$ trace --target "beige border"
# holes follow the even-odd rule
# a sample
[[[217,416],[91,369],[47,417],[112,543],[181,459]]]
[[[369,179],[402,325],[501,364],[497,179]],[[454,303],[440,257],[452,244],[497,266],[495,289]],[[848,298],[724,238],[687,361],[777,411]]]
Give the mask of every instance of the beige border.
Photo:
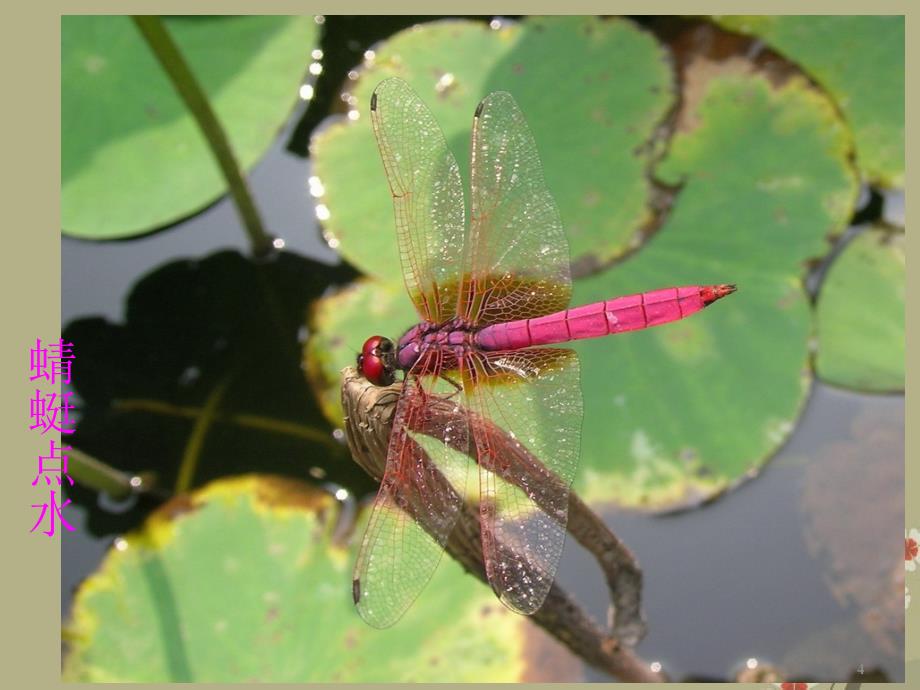
[[[59,686],[59,589],[60,553],[56,543],[29,534],[32,464],[27,460],[35,455],[35,439],[28,431],[23,406],[30,393],[26,375],[28,350],[35,337],[54,337],[60,330],[59,157],[59,89],[60,69],[59,16],[63,13],[178,13],[194,11],[230,13],[330,13],[349,14],[390,12],[404,14],[432,12],[431,2],[344,2],[315,5],[287,0],[276,0],[255,5],[236,0],[221,3],[153,2],[96,1],[75,3],[39,2],[17,5],[6,12],[0,30],[0,67],[3,71],[3,155],[4,264],[0,286],[5,314],[13,323],[0,340],[3,379],[2,413],[5,435],[12,445],[5,458],[14,475],[5,483],[2,504],[6,561],[4,570],[2,619],[5,625],[3,676],[14,688]],[[799,0],[775,0],[771,3],[725,2],[682,3],[677,0],[607,4],[594,0],[559,4],[509,2],[496,4],[475,1],[455,6],[457,12],[507,15],[533,13],[677,13],[906,14],[908,74],[917,75],[916,30],[907,1],[822,0],[804,3]],[[907,681],[912,685],[920,681],[920,608],[915,601],[907,616]],[[908,389],[917,386],[916,349],[918,324],[907,310]],[[915,463],[907,463],[907,524],[920,527]],[[906,457],[912,457],[916,444],[917,413],[909,395]],[[918,161],[917,139],[907,130],[908,169]],[[907,82],[907,112],[916,112],[916,89]],[[907,252],[912,258],[916,251],[916,233],[907,233]],[[918,287],[916,276],[908,275],[908,294]],[[915,192],[917,186],[908,175],[908,186]]]
[[[0,274],[3,311],[12,322],[0,340],[0,361],[3,368],[2,412],[3,435],[9,444],[4,456],[8,474],[3,486],[2,517],[7,566],[3,570],[3,621],[8,630],[3,674],[25,686],[59,684],[60,543],[29,531],[34,523],[32,504],[37,498],[32,487],[38,446],[35,435],[28,430],[29,368],[29,349],[40,336],[44,342],[57,337],[60,331],[59,149],[59,80],[60,62],[59,17],[52,7],[33,5],[28,14],[10,13],[4,18],[0,40],[0,67],[5,91],[1,130],[3,156],[2,181],[6,244],[3,254],[8,264]]]

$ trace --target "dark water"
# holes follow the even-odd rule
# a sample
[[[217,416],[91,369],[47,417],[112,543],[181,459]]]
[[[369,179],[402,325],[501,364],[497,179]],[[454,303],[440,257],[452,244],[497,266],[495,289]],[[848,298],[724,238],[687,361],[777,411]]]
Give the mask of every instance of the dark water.
[[[860,540],[852,532],[885,526],[878,534],[891,537],[892,562],[900,568],[903,497],[903,396],[866,396],[817,385],[790,441],[757,477],[706,507],[662,518],[608,510],[607,523],[636,552],[645,574],[644,602],[650,631],[637,650],[648,661],[659,661],[672,678],[730,679],[750,659],[781,666],[796,678],[842,680],[861,664],[864,669],[880,668],[891,681],[903,680],[901,594],[894,585],[861,597],[859,582],[884,580],[888,571],[863,571],[841,556],[839,544]],[[178,404],[201,404],[224,352],[198,351],[202,342],[229,342],[229,352],[253,352],[250,334],[220,329],[224,321],[257,319],[245,295],[237,295],[231,284],[258,279],[254,269],[234,252],[245,256],[249,246],[233,205],[225,198],[192,219],[139,240],[101,244],[62,238],[62,317],[90,353],[84,361],[104,362],[117,343],[147,342],[151,351],[136,369],[116,357],[88,394],[87,409],[74,444],[128,470],[145,469],[154,458],[177,455],[187,427],[151,427],[144,418],[127,426],[99,411],[117,397],[161,398]],[[407,18],[389,18],[386,25],[371,26],[356,19],[327,19],[325,72],[316,85],[316,100],[300,105],[272,148],[251,174],[250,184],[268,230],[287,244],[270,280],[306,286],[281,306],[282,327],[293,344],[305,306],[328,286],[347,280],[352,275],[322,241],[307,190],[311,165],[305,155],[309,134],[333,103],[335,88],[373,41],[410,22]],[[135,526],[156,501],[148,498],[118,506],[85,490],[77,494],[68,516],[80,529],[62,540],[62,615],[66,615],[74,587],[95,568],[116,534]],[[300,382],[273,388],[264,414],[289,415],[320,428],[324,423],[310,398],[296,357],[299,345],[273,358],[287,367],[265,376]],[[571,544],[567,548],[558,578],[601,621],[605,618],[606,592],[599,572],[588,555]],[[864,508],[860,495],[875,480],[858,469],[871,465],[880,484],[873,496],[883,496],[890,508],[880,520],[863,524],[851,518]],[[304,447],[293,444],[272,449],[267,469],[303,476]],[[349,486],[371,489],[339,456],[321,474]],[[193,312],[183,322],[180,305],[190,300],[203,316],[214,310],[218,335],[204,326],[199,338]],[[190,362],[161,364],[157,350],[167,351],[177,331]],[[235,452],[244,468],[249,441],[229,438],[215,452],[231,458]],[[872,627],[863,622],[867,610],[891,612],[892,624]],[[888,562],[889,540],[877,538],[877,551],[865,553],[865,561]],[[258,399],[260,383],[244,379],[237,396]],[[166,391],[156,389],[154,379],[171,377],[181,383]],[[225,288],[209,294],[201,286],[212,279]],[[607,679],[591,670],[588,679]]]
[[[886,610],[895,614],[891,630],[874,632],[881,644],[857,622],[866,609],[881,608],[882,602],[866,601],[861,605],[836,600],[828,583],[849,576],[836,571],[828,552],[809,544],[809,535],[845,546],[863,540],[858,524],[844,518],[872,508],[859,500],[861,475],[853,472],[848,491],[814,492],[825,472],[851,473],[851,462],[873,463],[878,472],[893,475],[889,488],[903,476],[903,399],[899,396],[863,396],[818,384],[790,441],[757,477],[704,508],[662,517],[607,510],[605,520],[634,551],[645,576],[644,603],[650,631],[637,649],[644,659],[660,661],[672,676],[722,677],[754,657],[761,663],[779,664],[793,676],[839,682],[861,663],[865,669],[881,666],[891,680],[904,677],[902,656],[884,651],[887,643],[903,649],[903,635],[897,631],[902,594],[892,584]],[[607,601],[603,583],[589,555],[572,546],[563,562],[560,577],[602,621]],[[874,553],[864,552],[864,560],[887,558],[892,567],[902,568],[899,552],[903,527],[903,497],[895,491],[887,521],[891,524],[885,546]],[[873,447],[862,445],[852,429],[869,422],[887,440]],[[798,647],[808,644],[809,653],[804,659],[797,656]],[[817,530],[816,525],[839,524],[839,529]]]

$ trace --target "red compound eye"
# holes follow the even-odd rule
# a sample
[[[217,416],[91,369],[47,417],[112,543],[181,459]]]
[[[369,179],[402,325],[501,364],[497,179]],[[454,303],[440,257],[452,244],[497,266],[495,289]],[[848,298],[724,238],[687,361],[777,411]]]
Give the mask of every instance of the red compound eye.
[[[379,357],[365,354],[361,357],[360,366],[361,374],[372,383],[379,386],[386,385],[384,381],[386,377],[386,369],[382,361]]]
[[[377,348],[380,344],[384,337],[378,335],[370,337],[366,340],[362,348],[362,352],[365,356],[370,355],[374,355]]]
[[[393,361],[393,348],[392,341],[381,336],[372,336],[363,344],[362,351],[358,356],[357,362],[360,373],[369,381],[374,384],[380,386],[390,385],[395,380],[393,374],[394,365]]]

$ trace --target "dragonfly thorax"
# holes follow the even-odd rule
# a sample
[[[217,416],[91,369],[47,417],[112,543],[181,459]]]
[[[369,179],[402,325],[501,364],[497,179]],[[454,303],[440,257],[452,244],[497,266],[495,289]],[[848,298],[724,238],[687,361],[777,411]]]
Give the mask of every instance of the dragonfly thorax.
[[[407,371],[411,368],[418,373],[435,373],[434,369],[451,369],[457,367],[457,362],[463,359],[473,347],[473,335],[476,329],[468,322],[458,317],[442,323],[422,322],[411,328],[400,338],[396,345],[396,368]]]

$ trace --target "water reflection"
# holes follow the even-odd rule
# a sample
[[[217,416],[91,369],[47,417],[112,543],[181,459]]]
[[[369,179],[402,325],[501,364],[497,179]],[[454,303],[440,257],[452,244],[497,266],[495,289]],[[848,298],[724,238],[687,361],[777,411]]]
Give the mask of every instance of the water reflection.
[[[788,443],[757,478],[702,509],[663,518],[609,510],[604,519],[636,554],[645,575],[644,603],[650,632],[637,649],[644,658],[660,659],[673,678],[702,677],[729,680],[728,673],[749,658],[782,669],[790,677],[835,681],[848,679],[857,667],[882,669],[892,681],[903,678],[903,593],[892,574],[901,567],[903,516],[904,401],[902,396],[869,396],[842,391],[817,383],[801,420]],[[568,543],[560,574],[563,585],[579,594],[601,621],[607,604],[603,583],[587,555]],[[591,680],[606,680],[592,671]]]

